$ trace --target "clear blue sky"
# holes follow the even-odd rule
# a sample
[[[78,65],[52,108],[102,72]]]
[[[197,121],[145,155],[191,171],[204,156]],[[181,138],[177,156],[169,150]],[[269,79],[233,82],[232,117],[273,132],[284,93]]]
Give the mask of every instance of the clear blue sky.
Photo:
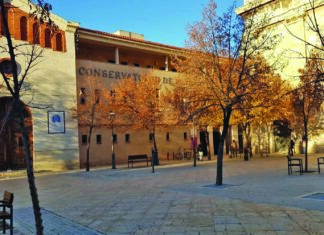
[[[144,34],[145,40],[176,46],[183,47],[184,43],[187,38],[187,26],[200,20],[202,11],[207,4],[209,0],[165,0],[161,1],[147,0],[94,0],[90,1],[82,0],[69,0],[65,1],[59,0],[47,0],[53,5],[53,12],[67,20],[80,23],[81,27],[112,33],[120,29],[123,30]],[[223,11],[233,4],[234,0],[216,0],[218,7],[218,14],[222,14]],[[236,0],[236,6],[243,6],[243,0]]]

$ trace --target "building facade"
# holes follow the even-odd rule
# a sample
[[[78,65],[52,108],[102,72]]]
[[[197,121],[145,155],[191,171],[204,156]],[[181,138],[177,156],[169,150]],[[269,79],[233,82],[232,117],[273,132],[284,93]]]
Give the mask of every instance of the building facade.
[[[274,48],[277,58],[265,56],[269,63],[272,63],[280,57],[281,67],[277,72],[281,75],[282,79],[286,80],[294,86],[298,85],[300,75],[299,70],[304,68],[307,59],[313,47],[306,42],[308,42],[314,45],[320,45],[320,38],[310,28],[310,19],[313,19],[313,12],[310,3],[311,1],[315,7],[315,13],[317,21],[322,31],[324,30],[324,24],[322,24],[324,17],[324,0],[265,0],[244,0],[244,5],[235,10],[236,12],[244,18],[249,17],[252,10],[256,10],[256,17],[262,17],[267,15],[269,19],[268,23],[265,27],[267,32],[271,32],[272,35],[278,35],[280,38],[279,44]],[[324,133],[316,137],[312,137],[309,143],[309,152],[324,152]],[[296,152],[303,152],[303,141],[298,138],[296,145]],[[323,107],[320,113],[321,118],[319,122],[323,123],[324,117]],[[277,150],[274,143],[272,150],[273,152]]]
[[[27,51],[35,44],[37,48],[43,49],[42,59],[35,66],[24,83],[28,91],[23,93],[21,99],[26,106],[25,119],[30,138],[33,160],[35,171],[55,171],[84,168],[86,163],[86,155],[89,131],[89,127],[81,124],[75,116],[76,112],[86,101],[82,95],[88,91],[87,80],[94,79],[99,81],[95,89],[113,92],[113,86],[122,79],[127,78],[138,80],[145,74],[152,74],[160,78],[162,88],[172,89],[175,80],[181,77],[171,63],[171,56],[182,52],[182,48],[166,45],[145,40],[144,35],[120,30],[114,33],[108,33],[80,27],[77,23],[69,22],[53,14],[51,16],[58,28],[54,31],[29,16],[29,5],[27,0],[12,0],[8,6],[8,17],[10,32],[15,46],[22,45],[23,50]],[[95,127],[91,138],[90,159],[90,167],[112,165],[112,142],[115,150],[117,164],[126,163],[128,154],[146,154],[151,157],[153,143],[148,131],[143,129],[121,128],[115,125],[113,136],[111,126],[104,125]],[[204,155],[217,155],[220,138],[220,129],[209,127],[203,130],[197,126],[190,125],[186,126],[172,126],[156,129],[156,140],[160,159],[173,159],[173,154],[181,147],[186,150],[191,148],[191,137],[196,135],[203,148]],[[0,135],[0,170],[25,168],[24,154],[20,132],[16,122],[6,117],[10,110],[11,101],[10,95],[3,87],[0,91],[0,128],[3,129]],[[238,140],[239,148],[243,148],[243,141],[242,132],[236,127],[231,127],[226,144],[225,153],[229,153],[229,147],[233,139]],[[18,56],[17,61],[21,72],[26,69],[26,56]],[[0,64],[8,60],[8,54],[1,50],[0,57]],[[1,42],[3,46],[7,42],[0,22]],[[104,95],[99,98],[105,100]],[[115,122],[119,117],[115,115]]]
[[[51,16],[59,28],[54,33],[50,28],[29,16],[30,9],[27,0],[13,0],[7,4],[8,10],[8,19],[10,32],[14,45],[19,47],[21,53],[16,57],[21,76],[27,67],[28,53],[34,43],[38,49],[44,49],[40,60],[36,62],[26,78],[21,94],[21,99],[27,106],[25,116],[32,147],[32,153],[35,171],[53,171],[79,168],[79,162],[78,126],[76,120],[72,118],[72,110],[77,108],[76,83],[76,72],[75,67],[76,63],[74,37],[78,25],[67,21],[55,15]],[[25,165],[21,135],[14,120],[7,120],[6,116],[10,110],[10,96],[5,88],[0,88],[0,115],[2,131],[0,137],[0,166],[1,170],[23,168]],[[2,46],[7,44],[1,22],[1,33],[0,42]],[[3,50],[0,53],[1,62],[8,60],[9,54]]]
[[[127,78],[138,80],[145,74],[152,74],[160,78],[160,83],[161,89],[167,88],[171,90],[176,79],[179,79],[179,74],[172,65],[171,60],[171,56],[180,52],[184,49],[158,43],[147,41],[144,39],[144,35],[120,30],[114,33],[108,33],[82,28],[78,28],[76,35],[77,44],[76,65],[77,90],[79,95],[78,106],[82,106],[84,101],[82,97],[82,93],[88,90],[86,81],[90,79],[97,79],[98,83],[98,90],[103,89],[113,92],[113,86],[122,79]],[[138,130],[132,129],[124,130],[116,125],[114,128],[114,138],[112,134],[111,126],[103,126],[95,128],[91,138],[90,157],[90,165],[95,166],[110,165],[112,161],[112,141],[114,141],[114,148],[117,163],[127,163],[127,155],[138,154],[146,154],[151,157],[153,143],[148,131],[143,129]],[[157,127],[155,135],[160,159],[173,159],[173,154],[180,147],[187,149],[191,148],[190,138],[193,134],[193,126],[188,126],[178,127],[171,126],[162,128]],[[84,168],[86,161],[86,155],[89,131],[89,126],[85,126],[79,125],[79,132],[80,156],[80,166]],[[199,133],[199,141],[203,143],[206,157],[207,155],[207,144],[205,132],[196,127],[196,133]],[[209,130],[209,138],[212,154],[217,153],[217,147],[214,148],[213,136],[218,136],[219,132],[216,129],[214,135],[213,130]],[[116,114],[115,119],[120,118]]]

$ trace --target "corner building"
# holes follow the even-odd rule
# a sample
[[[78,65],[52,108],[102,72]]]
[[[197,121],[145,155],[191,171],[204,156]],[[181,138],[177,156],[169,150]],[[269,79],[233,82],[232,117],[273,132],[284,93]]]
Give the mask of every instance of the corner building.
[[[25,80],[24,85],[28,90],[21,92],[21,99],[26,105],[25,120],[30,138],[33,161],[35,171],[55,171],[79,168],[78,124],[76,120],[72,119],[71,110],[76,108],[76,88],[75,51],[74,36],[78,24],[68,22],[57,16],[51,15],[58,27],[57,31],[53,34],[50,28],[29,16],[30,8],[27,0],[13,0],[7,2],[9,28],[13,41],[14,46],[25,44],[19,48],[25,53],[34,43],[38,49],[44,49],[42,56]],[[0,126],[4,128],[0,136],[0,170],[23,169],[26,165],[21,135],[17,124],[14,120],[5,118],[11,107],[10,95],[4,87],[0,91]],[[20,55],[16,57],[21,73],[26,69],[26,56]],[[7,44],[3,27],[0,21],[0,42],[2,46]],[[9,55],[4,50],[0,50],[0,64],[9,59]]]

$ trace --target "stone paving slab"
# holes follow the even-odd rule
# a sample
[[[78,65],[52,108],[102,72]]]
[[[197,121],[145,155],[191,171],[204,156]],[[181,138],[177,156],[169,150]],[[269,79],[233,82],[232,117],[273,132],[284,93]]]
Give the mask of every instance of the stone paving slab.
[[[87,228],[75,222],[46,210],[45,209],[41,209],[42,216],[44,229],[44,234],[59,234],[92,235],[96,235],[103,234],[91,229]],[[25,235],[36,234],[36,232],[33,212],[32,208],[19,208],[14,211],[14,234]]]
[[[43,208],[43,217],[46,234],[175,234],[228,234],[232,235],[277,234],[324,234],[324,202],[320,200],[308,199],[302,196],[324,191],[324,174],[315,173],[301,175],[296,173],[288,177],[287,170],[287,161],[285,156],[272,157],[267,158],[252,158],[248,163],[239,158],[224,161],[224,185],[220,187],[214,185],[216,173],[216,161],[199,163],[196,167],[192,167],[192,163],[185,162],[169,166],[156,167],[156,173],[151,173],[151,168],[119,169],[115,171],[108,169],[99,169],[88,172],[78,171],[72,173],[36,176],[40,203]],[[33,214],[30,207],[30,199],[26,179],[20,179],[0,180],[0,188],[15,192],[14,210],[16,232],[23,231],[15,234],[33,234],[34,229]],[[314,157],[310,158],[310,166],[314,167]]]

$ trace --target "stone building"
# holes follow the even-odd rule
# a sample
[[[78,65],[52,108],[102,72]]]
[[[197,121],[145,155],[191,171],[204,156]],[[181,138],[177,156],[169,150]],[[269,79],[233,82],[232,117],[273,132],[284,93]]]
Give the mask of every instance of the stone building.
[[[271,34],[280,36],[280,42],[274,49],[278,57],[266,58],[270,63],[279,58],[283,67],[277,71],[283,79],[294,85],[297,85],[299,81],[299,69],[304,68],[307,57],[313,47],[307,43],[320,45],[320,39],[315,33],[311,31],[309,25],[310,21],[309,17],[313,19],[313,13],[310,2],[314,3],[316,19],[322,30],[324,30],[324,24],[322,23],[324,18],[324,0],[250,0],[244,0],[244,5],[236,9],[236,12],[244,18],[249,17],[252,10],[257,10],[256,13],[257,17],[261,17],[267,15],[269,21],[265,28]],[[310,140],[309,152],[324,152],[324,147],[323,134]],[[301,139],[298,139],[296,148],[297,152],[302,152],[303,147],[303,143]],[[324,118],[323,107],[320,114]],[[272,151],[276,151],[275,145],[273,145]],[[324,123],[322,117],[319,122]]]
[[[28,15],[29,10],[28,0],[12,0],[8,6],[8,14],[9,26],[14,45],[26,44],[22,48],[27,51],[34,43],[39,49],[44,49],[41,60],[37,63],[25,82],[25,87],[32,88],[24,93],[21,99],[27,105],[25,115],[31,143],[31,147],[35,171],[53,171],[84,168],[85,164],[88,128],[79,124],[75,116],[75,112],[83,103],[82,94],[88,90],[84,82],[91,77],[101,81],[99,89],[111,90],[114,83],[125,77],[139,79],[142,74],[151,73],[160,78],[162,87],[171,87],[175,80],[179,75],[170,62],[170,56],[184,49],[176,47],[148,41],[144,39],[144,35],[120,30],[114,33],[108,33],[80,27],[77,23],[67,21],[53,14],[51,16],[58,28],[55,32]],[[113,136],[110,128],[103,126],[94,128],[90,157],[90,166],[102,166],[111,164],[112,142],[114,141],[117,165],[126,162],[128,154],[147,154],[151,157],[152,142],[148,132],[144,130],[119,130],[117,126]],[[0,128],[4,127],[0,135],[0,170],[25,168],[25,162],[21,136],[15,120],[6,118],[11,102],[9,93],[3,87],[0,91]],[[194,131],[191,125],[181,127],[170,127],[162,129],[157,128],[156,135],[160,159],[172,159],[173,153],[180,147],[187,149],[191,148],[190,138],[194,133],[198,133],[199,140],[203,145],[205,156],[208,151],[205,131],[200,131],[198,127]],[[211,156],[216,154],[220,135],[219,130],[208,129]],[[9,57],[7,53],[0,51],[0,66],[5,67]],[[25,57],[18,55],[17,60],[21,72],[26,68]],[[0,41],[3,46],[7,42],[0,22]]]
[[[154,73],[152,74],[160,78],[162,88],[167,87],[172,89],[172,86],[179,75],[171,63],[171,55],[181,52],[182,48],[166,45],[145,40],[143,35],[136,33],[120,30],[114,33],[108,33],[82,28],[78,28],[76,34],[77,42],[76,69],[77,89],[80,95],[78,101],[78,106],[83,105],[82,94],[87,89],[85,80],[92,78],[99,79],[98,90],[103,89],[113,92],[113,85],[122,79],[128,77],[137,80],[144,74]],[[90,152],[90,164],[94,166],[103,165],[110,165],[112,161],[111,152],[113,140],[116,156],[117,164],[127,162],[127,156],[133,154],[146,154],[150,157],[153,144],[148,131],[143,129],[139,130],[121,130],[116,125],[113,138],[111,127],[104,126],[100,127],[96,127],[92,136]],[[192,134],[192,127],[187,126],[179,127],[170,126],[172,127],[161,128],[157,127],[156,136],[159,154],[159,159],[172,159],[174,153],[180,146],[185,149],[191,148],[190,138]],[[86,157],[87,140],[89,130],[89,126],[79,126],[80,160],[81,167],[85,167]],[[217,141],[218,131],[214,132],[211,130],[209,138],[212,154],[217,152]],[[205,152],[207,156],[207,149],[206,136],[204,130],[198,134],[201,143],[202,141]],[[119,119],[116,114],[115,119]],[[215,144],[212,142],[215,138]]]
[[[77,102],[76,89],[76,72],[75,67],[76,63],[74,37],[78,24],[66,21],[58,16],[51,15],[59,29],[53,34],[51,29],[28,15],[30,9],[27,0],[12,0],[7,4],[8,10],[8,19],[10,32],[14,45],[19,47],[22,52],[30,50],[32,44],[36,44],[39,49],[44,49],[40,61],[35,63],[24,83],[21,99],[27,105],[26,120],[31,141],[34,166],[36,171],[47,171],[73,169],[79,167],[78,125],[76,120],[72,119],[71,109],[76,109]],[[0,91],[0,128],[3,129],[0,135],[0,166],[1,170],[25,168],[25,161],[21,135],[16,123],[11,119],[7,120],[6,115],[10,109],[11,101],[7,90],[3,87]],[[16,58],[21,75],[26,68],[26,57],[20,53]],[[10,56],[2,49],[0,53],[1,66],[5,66]],[[0,41],[1,45],[6,45],[2,23],[0,23],[1,30]]]

